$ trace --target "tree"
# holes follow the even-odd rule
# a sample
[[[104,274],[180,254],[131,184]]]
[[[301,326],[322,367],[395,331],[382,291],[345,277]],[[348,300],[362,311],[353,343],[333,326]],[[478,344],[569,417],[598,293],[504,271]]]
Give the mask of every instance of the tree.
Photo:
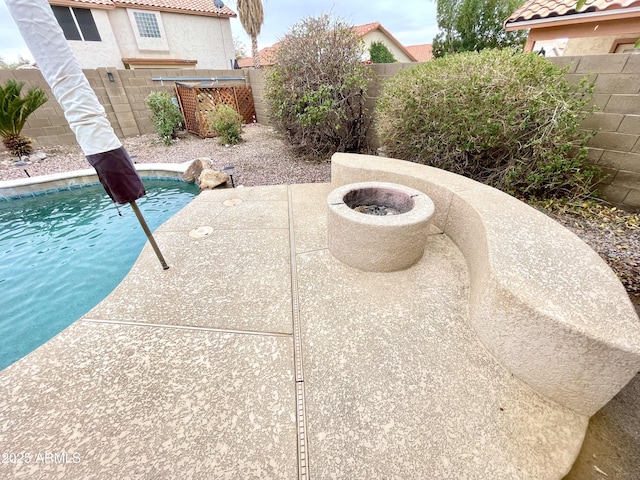
[[[3,140],[3,144],[12,155],[19,157],[31,154],[32,150],[32,140],[22,135],[21,133],[28,118],[33,112],[47,101],[47,97],[42,89],[38,87],[31,87],[23,98],[21,92],[25,82],[18,82],[14,80],[8,80],[4,86],[0,86],[0,135]]]
[[[32,61],[20,55],[17,62],[7,62],[4,58],[0,56],[0,69],[7,69],[14,70],[26,65],[31,65]]]
[[[261,0],[237,0],[237,6],[239,18],[245,32],[250,36],[252,44],[252,54],[254,61],[254,65],[256,69],[260,69],[260,61],[258,51],[258,47],[257,38],[260,33],[262,25],[264,21],[264,13]]]
[[[392,53],[384,43],[380,41],[375,41],[371,43],[369,50],[370,55],[370,59],[372,63],[393,63],[397,61]]]
[[[362,63],[362,56],[365,50],[364,43],[348,23],[325,14],[319,17],[307,17],[293,27],[283,38],[275,55],[275,64],[269,69],[265,93],[274,127],[304,153],[320,158],[325,158],[335,152],[360,152],[366,147],[366,134],[368,127],[365,105],[366,91],[372,70]]]
[[[440,31],[433,41],[433,55],[437,58],[448,54],[469,51],[478,51],[488,48],[503,48],[515,46],[522,47],[526,39],[527,31],[506,32],[503,27],[504,20],[521,5],[521,0],[437,0],[437,18]]]
[[[233,42],[236,60],[247,57],[247,53],[246,46],[238,37],[233,37]]]

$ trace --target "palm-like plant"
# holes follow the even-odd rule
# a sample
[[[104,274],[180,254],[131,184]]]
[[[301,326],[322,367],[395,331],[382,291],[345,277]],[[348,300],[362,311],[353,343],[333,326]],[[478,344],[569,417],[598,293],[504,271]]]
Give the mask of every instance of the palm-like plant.
[[[262,25],[264,21],[264,13],[261,0],[237,0],[237,7],[240,21],[246,33],[250,36],[252,44],[252,53],[254,61],[254,65],[256,69],[260,69],[260,62],[258,52],[258,47],[257,38],[260,33]]]
[[[0,134],[4,145],[12,155],[19,157],[31,154],[33,149],[32,144],[32,140],[20,134],[23,129],[29,116],[38,108],[44,104],[47,100],[45,93],[40,87],[31,87],[23,98],[21,92],[25,82],[18,82],[14,80],[8,80],[4,86],[0,85]]]

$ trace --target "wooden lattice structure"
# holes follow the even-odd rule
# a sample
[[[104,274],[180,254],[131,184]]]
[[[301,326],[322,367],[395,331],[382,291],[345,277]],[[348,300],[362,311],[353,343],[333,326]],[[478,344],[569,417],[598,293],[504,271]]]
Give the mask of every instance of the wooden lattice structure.
[[[203,138],[216,136],[215,132],[211,131],[208,125],[207,114],[214,106],[222,104],[229,105],[242,115],[244,124],[254,123],[256,119],[255,107],[251,87],[243,86],[212,86],[190,85],[176,83],[175,88],[178,101],[184,118],[187,131]]]

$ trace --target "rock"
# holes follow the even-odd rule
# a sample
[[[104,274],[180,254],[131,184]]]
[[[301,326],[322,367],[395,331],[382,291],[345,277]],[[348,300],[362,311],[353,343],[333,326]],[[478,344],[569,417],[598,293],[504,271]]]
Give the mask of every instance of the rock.
[[[211,159],[206,157],[202,157],[194,160],[189,166],[182,176],[183,180],[189,183],[196,183],[198,180],[203,170],[207,169],[211,169],[213,165]]]
[[[40,161],[45,159],[46,157],[47,159],[47,154],[43,152],[37,152],[30,155],[30,160],[33,161]]]
[[[206,169],[201,172],[198,182],[200,190],[212,189],[220,185],[225,183],[229,180],[229,176],[227,174],[217,171],[209,169]]]

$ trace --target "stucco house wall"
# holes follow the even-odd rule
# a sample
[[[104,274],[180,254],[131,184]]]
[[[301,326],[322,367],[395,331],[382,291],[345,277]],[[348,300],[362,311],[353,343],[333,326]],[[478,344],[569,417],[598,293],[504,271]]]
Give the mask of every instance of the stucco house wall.
[[[120,53],[120,58],[139,58],[197,60],[196,69],[225,69],[230,67],[229,60],[235,58],[230,22],[228,18],[203,17],[192,15],[158,12],[165,35],[162,39],[144,39],[148,43],[140,45],[134,31],[135,26],[131,20],[127,9],[117,8],[108,12],[110,21],[115,30],[115,37]],[[124,67],[120,59],[120,69]]]
[[[215,13],[190,10],[191,5],[165,1],[165,7],[150,7],[142,1],[125,6],[121,3],[101,4],[95,8],[90,0],[80,0],[75,4],[71,4],[64,0],[49,0],[52,5],[62,9],[70,7],[90,10],[101,41],[67,40],[82,69],[113,68],[121,69],[130,68],[175,68],[228,69],[235,56],[230,18],[236,14],[225,6],[218,17]],[[134,11],[154,15],[160,31],[160,37],[150,36],[140,37],[134,15]],[[142,63],[127,62],[127,59],[147,61]],[[151,60],[160,60],[155,65]],[[175,10],[164,11],[170,7]]]
[[[90,9],[101,38],[100,42],[92,41],[81,41],[67,40],[75,56],[82,68],[89,69],[93,69],[101,67],[107,67],[124,68],[116,39],[109,16],[110,11],[99,9]]]
[[[569,39],[567,46],[563,55],[570,56],[593,55],[607,54],[612,53],[611,50],[617,40],[625,39],[629,39],[629,34],[620,34],[618,35],[610,35],[597,37],[575,38]],[[640,19],[638,29],[640,36]]]
[[[536,43],[556,39],[568,39],[567,45],[563,53],[564,56],[595,55],[623,52],[615,52],[617,39],[625,39],[633,45],[640,37],[640,0],[612,0],[608,1],[588,0],[580,11],[576,11],[576,0],[558,0],[554,2],[542,2],[538,0],[528,0],[504,22],[505,31],[525,30],[529,31],[525,47],[526,52],[537,50]]]

